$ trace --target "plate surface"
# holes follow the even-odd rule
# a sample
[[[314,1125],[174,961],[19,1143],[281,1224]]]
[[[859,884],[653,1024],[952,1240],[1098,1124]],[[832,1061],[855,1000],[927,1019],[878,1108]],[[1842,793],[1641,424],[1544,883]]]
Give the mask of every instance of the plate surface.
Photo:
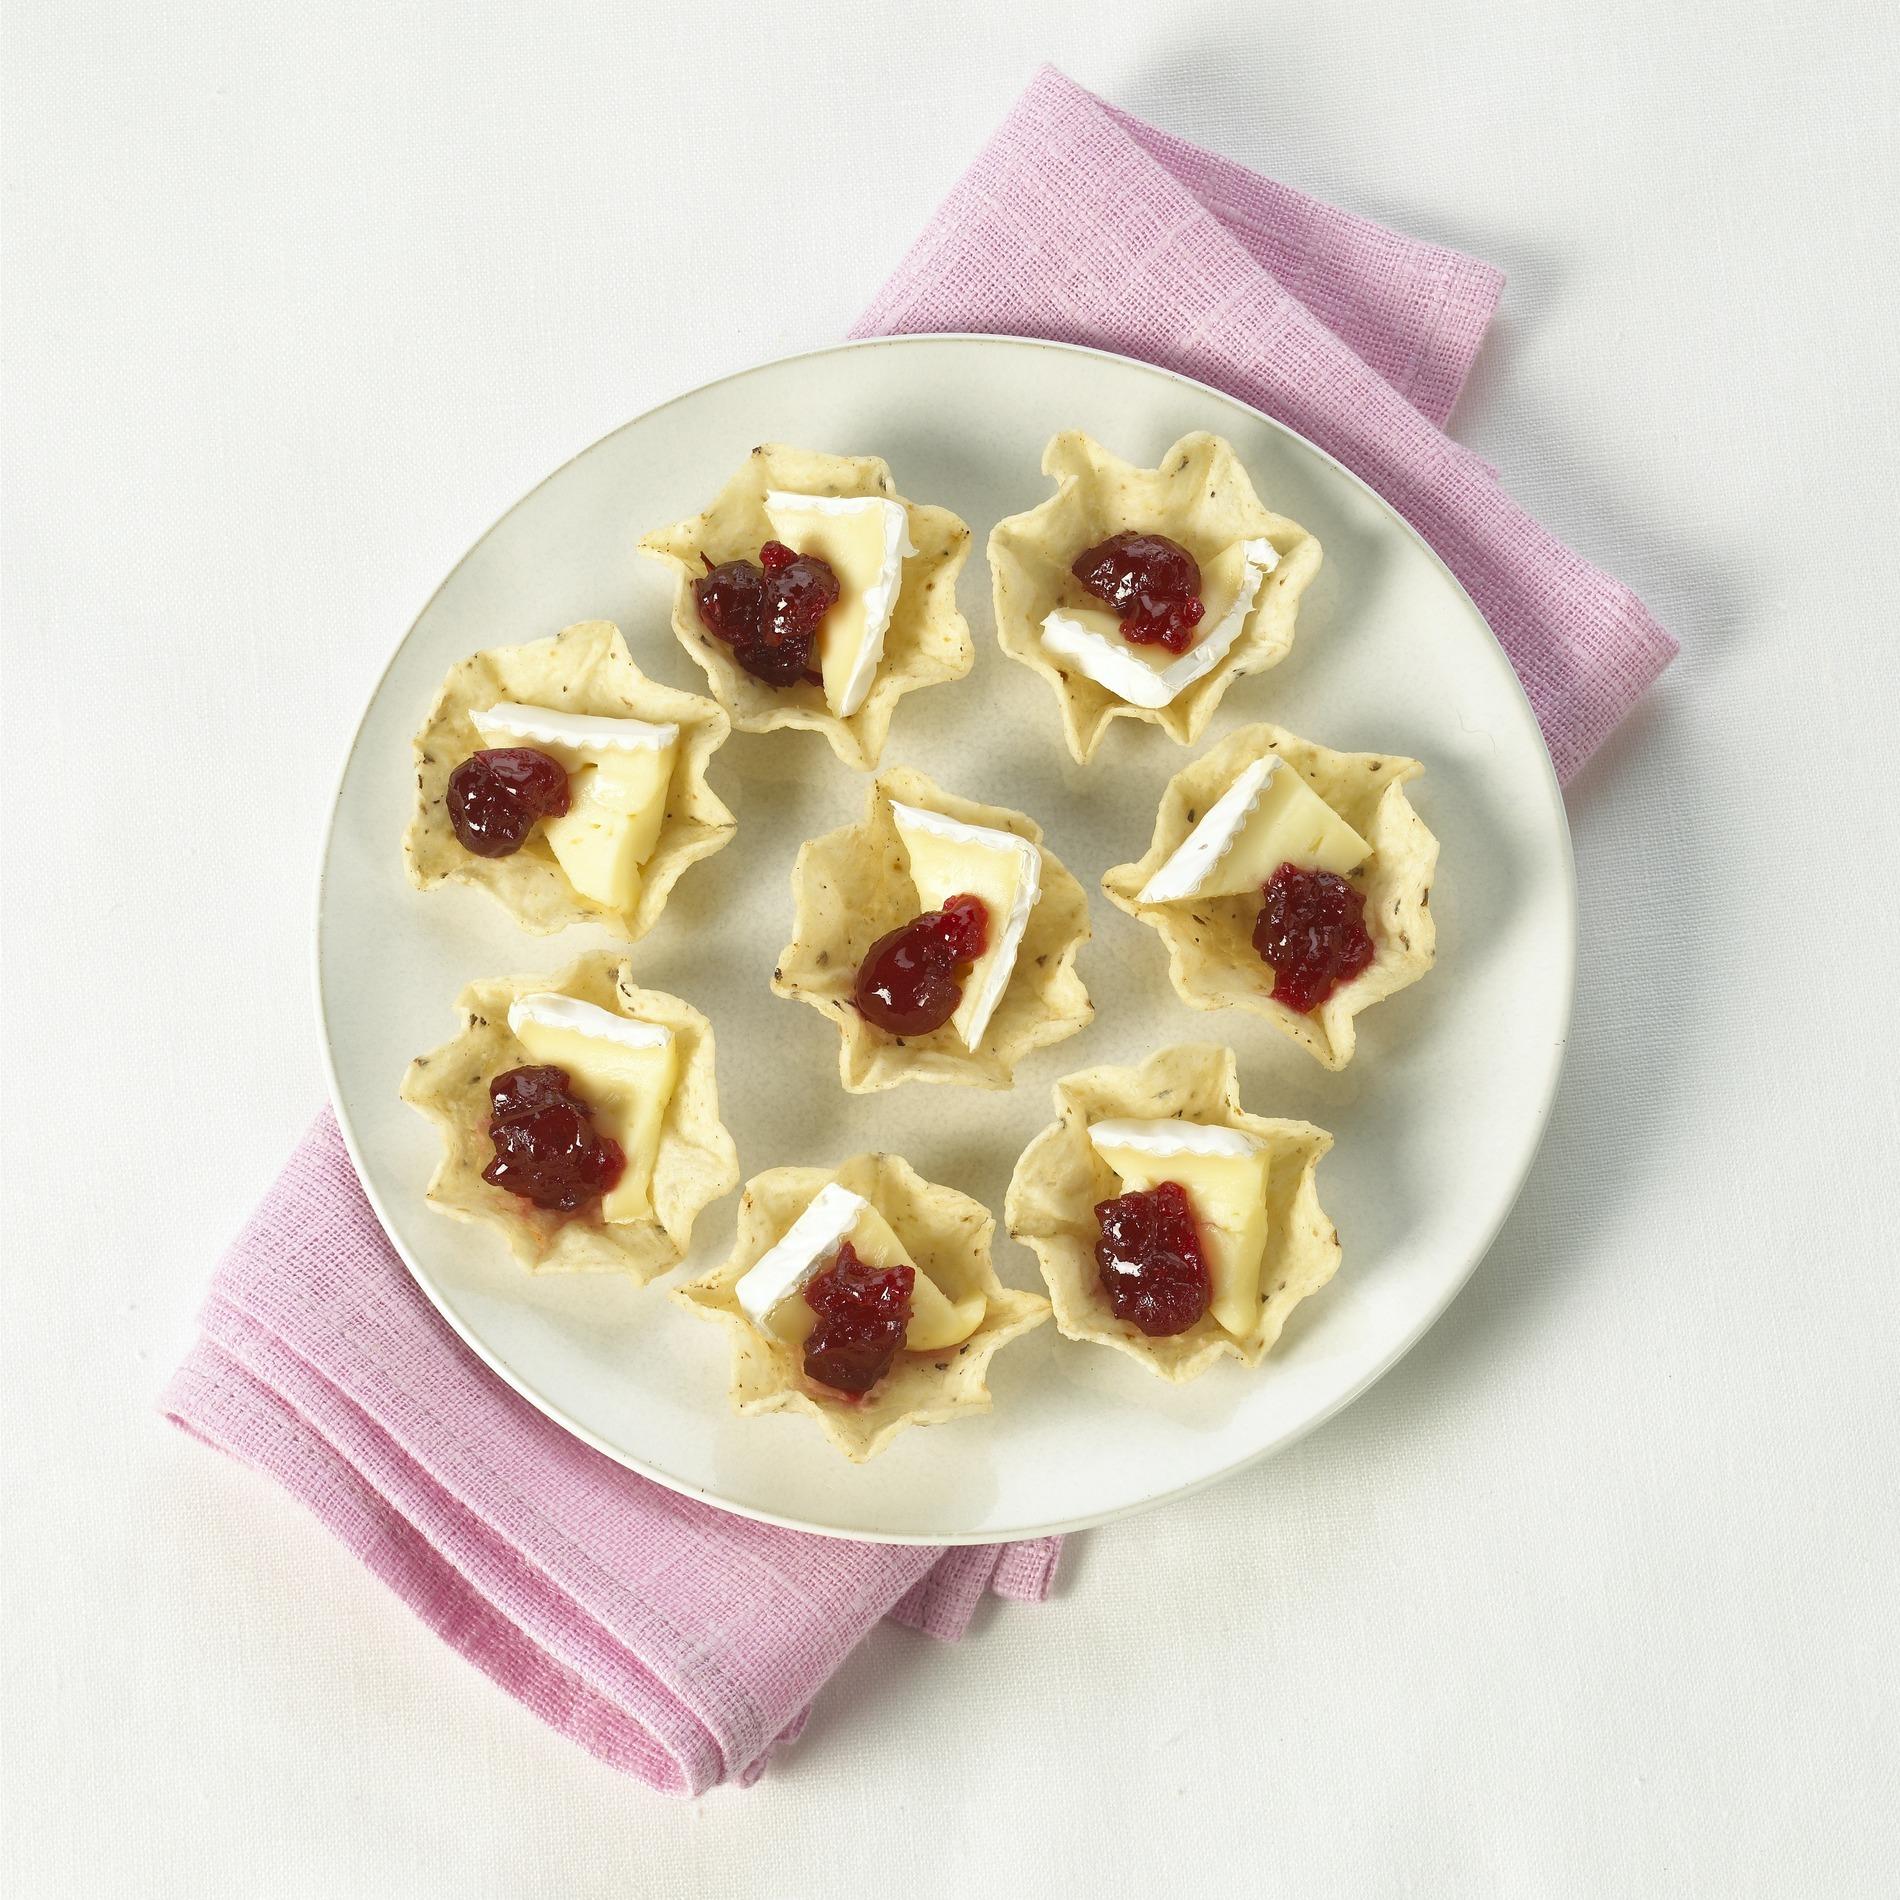
[[[1220,393],[1142,364],[1066,346],[1005,338],[921,337],[843,346],[734,375],[631,422],[556,472],[483,536],[420,615],[377,686],[345,766],[325,853],[318,916],[318,984],[332,1088],[345,1135],[379,1216],[419,1282],[474,1350],[537,1405],[622,1463],[730,1509],[826,1533],[921,1542],[988,1541],[1079,1527],[1161,1502],[1286,1444],[1360,1393],[1421,1335],[1474,1269],[1510,1207],[1544,1129],[1562,1057],[1574,973],[1575,895],[1564,808],[1530,708],[1491,632],[1439,560],[1382,500],[1309,443]],[[1033,1256],[1000,1229],[1014,1158],[1053,1114],[1049,1085],[1062,1074],[1180,1041],[1231,1041],[1249,1110],[1311,1118],[1338,1138],[1318,1178],[1345,1249],[1334,1283],[1297,1310],[1276,1353],[1255,1373],[1230,1363],[1176,1390],[1121,1355],[1040,1329],[993,1361],[991,1415],[908,1433],[866,1467],[849,1467],[805,1418],[730,1414],[725,1337],[655,1290],[592,1277],[528,1276],[488,1231],[437,1216],[423,1200],[438,1135],[395,1094],[406,1061],[453,1033],[455,994],[476,976],[557,970],[605,932],[528,937],[480,890],[412,891],[398,848],[413,792],[409,745],[450,663],[480,648],[538,638],[585,617],[617,621],[642,669],[674,686],[705,688],[669,629],[668,576],[633,552],[639,533],[697,510],[758,440],[884,455],[904,495],[954,508],[976,532],[961,598],[979,649],[972,675],[901,701],[883,763],[921,766],[948,788],[1027,811],[1094,898],[1095,937],[1079,963],[1099,1012],[1091,1029],[1025,1062],[1010,1093],[918,1085],[862,1098],[841,1091],[831,1024],[766,987],[790,922],[789,867],[803,839],[863,814],[867,780],[839,766],[819,734],[736,735],[713,761],[713,781],[741,821],[734,843],[686,873],[658,927],[632,953],[640,982],[685,996],[716,1025],[722,1107],[745,1175],[884,1147],[993,1208],[1002,1278],[1039,1288]],[[1099,895],[1099,874],[1145,850],[1160,789],[1191,753],[1144,725],[1117,721],[1089,769],[1068,760],[1048,686],[995,646],[983,549],[991,524],[1046,497],[1042,444],[1071,426],[1150,466],[1182,432],[1208,428],[1233,441],[1266,503],[1314,531],[1326,551],[1288,662],[1235,685],[1203,744],[1262,717],[1335,747],[1414,754],[1427,764],[1413,801],[1440,839],[1438,969],[1360,1018],[1359,1055],[1331,1076],[1256,1017],[1188,1010],[1169,988],[1160,940]],[[736,1192],[700,1217],[690,1272],[728,1253]]]

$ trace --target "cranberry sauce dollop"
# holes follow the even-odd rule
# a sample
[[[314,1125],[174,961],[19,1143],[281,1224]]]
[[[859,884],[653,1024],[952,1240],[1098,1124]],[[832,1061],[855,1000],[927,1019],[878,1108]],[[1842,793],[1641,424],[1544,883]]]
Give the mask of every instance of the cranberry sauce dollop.
[[[858,1009],[874,1026],[899,1037],[928,1034],[948,1022],[960,1003],[967,968],[986,952],[989,936],[989,909],[982,899],[966,893],[949,897],[939,911],[927,912],[875,941],[856,974],[855,998]]]
[[[1205,612],[1198,561],[1185,547],[1162,535],[1122,532],[1081,552],[1072,564],[1071,574],[1089,591],[1121,615],[1120,630],[1125,640],[1136,645],[1160,645],[1172,653],[1185,653]]]
[[[1101,1288],[1115,1316],[1150,1336],[1170,1336],[1189,1330],[1206,1311],[1211,1295],[1211,1282],[1189,1198],[1183,1186],[1171,1181],[1097,1204],[1094,1213],[1102,1233],[1095,1250]]]
[[[808,1282],[803,1296],[819,1320],[804,1346],[804,1371],[813,1381],[840,1393],[863,1395],[885,1375],[903,1344],[911,1314],[915,1270],[906,1264],[880,1270],[861,1261],[848,1240],[842,1244],[832,1265]]]
[[[458,840],[472,854],[489,859],[509,856],[521,849],[538,818],[565,814],[569,807],[569,781],[565,766],[544,752],[524,747],[477,751],[458,765],[450,777],[447,792],[447,811]]]
[[[1338,874],[1283,863],[1263,888],[1263,906],[1252,932],[1253,947],[1274,972],[1272,998],[1301,1013],[1313,1010],[1373,962],[1374,946],[1364,922],[1365,896]]]
[[[590,1107],[572,1093],[569,1074],[557,1065],[522,1066],[497,1076],[490,1084],[491,1113],[488,1131],[495,1153],[482,1178],[549,1211],[571,1213],[613,1188],[625,1168],[620,1145],[593,1129]]]
[[[768,540],[761,549],[759,565],[739,559],[712,568],[693,583],[698,616],[711,633],[730,648],[737,664],[747,673],[777,688],[815,677],[811,656],[823,617],[840,599],[840,585],[830,564],[814,556],[801,556],[785,544]]]

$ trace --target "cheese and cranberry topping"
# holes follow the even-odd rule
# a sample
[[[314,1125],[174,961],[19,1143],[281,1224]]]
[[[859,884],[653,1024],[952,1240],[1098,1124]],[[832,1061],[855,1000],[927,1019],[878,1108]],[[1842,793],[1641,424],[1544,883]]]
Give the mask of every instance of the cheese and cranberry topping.
[[[854,1394],[866,1391],[889,1369],[897,1351],[934,1352],[966,1340],[981,1322],[988,1302],[980,1289],[953,1301],[911,1257],[878,1210],[862,1197],[834,1182],[827,1183],[788,1230],[737,1282],[734,1296],[754,1327],[766,1337],[804,1350],[806,1374],[822,1385]],[[841,1372],[864,1382],[840,1383]],[[903,1299],[894,1297],[901,1277]],[[892,1327],[901,1309],[903,1326]]]
[[[522,847],[538,821],[569,810],[569,774],[559,762],[541,751],[518,746],[478,751],[457,765],[449,780],[446,797],[449,819],[459,841],[473,855],[490,859],[511,856]]]
[[[825,613],[818,637],[819,671],[827,707],[841,718],[858,712],[873,685],[901,588],[904,559],[918,552],[909,539],[907,510],[901,503],[880,497],[822,497],[775,491],[766,493],[764,507],[776,537],[830,568],[841,590],[837,602]]]
[[[829,1265],[809,1282],[802,1297],[815,1322],[804,1343],[802,1362],[807,1379],[830,1390],[853,1398],[865,1395],[886,1375],[906,1341],[917,1274],[910,1266],[878,1268],[864,1262],[847,1239]]]
[[[1146,1332],[1184,1330],[1207,1310],[1228,1333],[1242,1339],[1253,1331],[1259,1314],[1261,1271],[1267,1236],[1267,1188],[1270,1159],[1263,1141],[1241,1130],[1174,1119],[1112,1119],[1095,1122],[1089,1129],[1090,1144],[1121,1180],[1125,1200],[1151,1195],[1166,1187],[1182,1198],[1157,1205],[1141,1229],[1132,1211],[1118,1214],[1115,1238],[1104,1220],[1102,1242],[1116,1253],[1113,1270],[1098,1248],[1105,1292],[1120,1317],[1131,1318]],[[1190,1253],[1201,1264],[1203,1293],[1200,1304],[1182,1324],[1157,1328],[1114,1305],[1118,1297],[1137,1305],[1158,1303],[1167,1317],[1176,1319],[1189,1306],[1185,1290],[1190,1280],[1171,1260]],[[1127,1265],[1133,1236],[1148,1234],[1156,1266]],[[1144,1294],[1145,1274],[1163,1291]],[[1192,1250],[1179,1238],[1192,1235]]]
[[[1208,1309],[1210,1280],[1191,1206],[1182,1187],[1169,1181],[1097,1204],[1094,1213],[1101,1233],[1095,1248],[1101,1290],[1114,1316],[1150,1337],[1174,1336],[1192,1328]]]
[[[1250,937],[1256,952],[1273,971],[1272,999],[1302,1014],[1313,1011],[1372,964],[1377,951],[1365,923],[1365,894],[1336,874],[1283,863],[1264,886],[1262,907]]]
[[[901,587],[904,560],[917,552],[908,536],[908,513],[903,504],[879,497],[828,497],[768,490],[763,506],[774,537],[763,545],[758,564],[738,559],[713,568],[694,582],[695,603],[703,625],[729,647],[739,667],[775,688],[807,683],[821,687],[828,710],[844,718],[859,711],[875,680]]]
[[[842,593],[837,575],[822,559],[806,558],[777,540],[764,543],[758,565],[740,558],[712,568],[692,583],[697,613],[708,630],[731,649],[734,660],[745,672],[775,688],[820,681],[811,661],[821,624]]]
[[[1202,569],[1188,550],[1159,535],[1121,534],[1083,552],[1071,570],[1085,589],[1108,603],[1107,608],[1059,607],[1044,617],[1040,641],[1047,652],[1131,704],[1159,710],[1216,667],[1237,642],[1256,606],[1263,580],[1278,565],[1279,554],[1264,536],[1233,544]]]
[[[1376,950],[1364,922],[1365,898],[1346,878],[1371,856],[1371,847],[1278,754],[1269,754],[1244,769],[1138,894],[1139,903],[1172,903],[1261,892],[1262,906],[1251,937],[1256,950],[1274,972],[1273,999],[1301,1013],[1308,1013],[1371,964]]]
[[[624,1153],[613,1139],[595,1130],[591,1106],[572,1092],[570,1075],[558,1066],[519,1066],[495,1077],[491,1084],[488,1132],[495,1154],[483,1171],[483,1179],[548,1211],[572,1214],[611,1191],[624,1173]]]
[[[550,992],[521,996],[509,1007],[509,1030],[535,1062],[562,1071],[602,1131],[620,1153],[624,1163],[602,1190],[601,1218],[613,1224],[652,1219],[651,1183],[667,1109],[678,1080],[677,1051],[673,1031],[566,995]]]
[[[964,823],[932,810],[892,801],[892,819],[907,853],[910,875],[926,914],[938,913],[944,921],[932,929],[956,960],[928,986],[933,1012],[950,1003],[930,1027],[949,1021],[967,1048],[978,1048],[1011,979],[1032,910],[1040,896],[1041,850],[1035,843],[1010,831]],[[875,946],[860,972],[860,1008],[864,1008],[864,978],[875,962],[895,974],[895,953],[888,937]],[[927,952],[914,959],[920,975],[929,967]],[[955,984],[954,998],[945,985]]]
[[[1273,753],[1249,764],[1205,813],[1186,838],[1137,895],[1138,903],[1161,903],[1244,893],[1260,889],[1283,863],[1345,876],[1371,856],[1371,846],[1324,802],[1295,768]]]
[[[960,1006],[972,968],[988,947],[990,913],[981,898],[960,892],[946,899],[941,909],[925,912],[876,940],[861,963],[855,980],[854,999],[861,1014],[876,1027],[896,1037],[928,1035],[950,1021]]]
[[[564,875],[579,894],[616,910],[630,910],[637,900],[642,871],[662,828],[679,738],[678,725],[569,712],[507,702],[471,713],[472,722],[490,748],[471,755],[451,775],[448,797],[450,819],[464,847],[486,858],[510,855],[522,847],[537,822]]]

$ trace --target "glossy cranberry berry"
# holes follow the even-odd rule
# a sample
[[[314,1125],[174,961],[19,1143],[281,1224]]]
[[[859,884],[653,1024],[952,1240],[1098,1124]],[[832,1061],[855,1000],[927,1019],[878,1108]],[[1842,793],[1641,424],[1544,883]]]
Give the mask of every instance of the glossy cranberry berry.
[[[732,651],[735,662],[748,673],[777,688],[794,684],[812,675],[812,653],[825,614],[839,601],[841,588],[833,569],[820,558],[800,555],[782,543],[770,541],[763,545],[759,565],[739,560],[712,567],[694,582],[695,603],[703,625]]]
[[[1088,591],[1121,615],[1121,635],[1132,644],[1157,644],[1174,653],[1186,652],[1205,613],[1199,565],[1187,548],[1162,535],[1122,532],[1081,552],[1072,565],[1072,574]]]
[[[1095,1250],[1101,1288],[1114,1315],[1149,1336],[1172,1336],[1186,1331],[1204,1315],[1211,1295],[1211,1283],[1189,1197],[1178,1183],[1164,1182],[1149,1190],[1132,1192],[1099,1204],[1093,1210],[1101,1232]]]
[[[565,766],[547,754],[531,748],[504,748],[478,751],[460,763],[451,775],[447,791],[447,810],[457,838],[470,853],[487,859],[510,856],[521,848],[539,817],[565,814],[569,807],[569,781]]]
[[[748,561],[736,560],[710,568],[693,582],[696,609],[702,622],[719,641],[735,649],[756,641],[761,616],[765,575],[760,567]]]
[[[618,1143],[594,1130],[589,1106],[572,1092],[569,1074],[555,1065],[530,1065],[497,1075],[490,1084],[491,1112],[488,1130],[495,1156],[483,1171],[483,1179],[548,1211],[572,1213],[611,1189],[624,1171],[624,1157]]]
[[[1263,889],[1263,905],[1252,932],[1253,947],[1274,972],[1273,999],[1301,1013],[1312,1011],[1371,964],[1376,950],[1364,923],[1365,895],[1337,874],[1283,863]]]
[[[857,1008],[874,1026],[899,1037],[922,1036],[942,1027],[958,1008],[968,967],[986,951],[989,933],[989,907],[975,895],[961,894],[949,898],[939,911],[926,912],[875,941],[858,969],[854,991]]]
[[[842,1244],[833,1265],[808,1282],[803,1296],[819,1320],[804,1346],[804,1371],[814,1382],[839,1392],[861,1396],[883,1377],[903,1345],[911,1314],[915,1272],[908,1264],[882,1269],[865,1264],[848,1241]]]

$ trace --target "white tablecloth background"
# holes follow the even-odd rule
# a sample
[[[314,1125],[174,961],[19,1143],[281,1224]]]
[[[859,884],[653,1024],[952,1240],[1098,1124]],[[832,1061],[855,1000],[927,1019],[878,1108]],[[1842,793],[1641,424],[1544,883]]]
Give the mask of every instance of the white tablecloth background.
[[[1367,0],[1340,8],[975,0],[953,7],[340,4],[93,9],[14,0],[7,79],[7,1111],[5,1879],[8,1894],[1700,1894],[1893,1892],[1896,1490],[1895,886],[1896,544],[1894,17],[1890,8]],[[960,1651],[883,1630],[825,1694],[807,1736],[754,1792],[669,1804],[562,1744],[439,1645],[282,1496],[162,1427],[151,1410],[208,1268],[321,1099],[308,970],[313,860],[340,751],[390,645],[473,536],[549,468],[638,410],[728,369],[838,336],[1042,57],[1155,120],[1339,201],[1505,264],[1509,300],[1456,423],[1535,511],[1644,592],[1685,645],[1680,665],[1573,791],[1585,934],[1573,1057],[1545,1154],[1496,1252],[1430,1338],[1368,1398],[1285,1457],[1175,1508],[1076,1540],[1056,1603],[988,1613]]]

